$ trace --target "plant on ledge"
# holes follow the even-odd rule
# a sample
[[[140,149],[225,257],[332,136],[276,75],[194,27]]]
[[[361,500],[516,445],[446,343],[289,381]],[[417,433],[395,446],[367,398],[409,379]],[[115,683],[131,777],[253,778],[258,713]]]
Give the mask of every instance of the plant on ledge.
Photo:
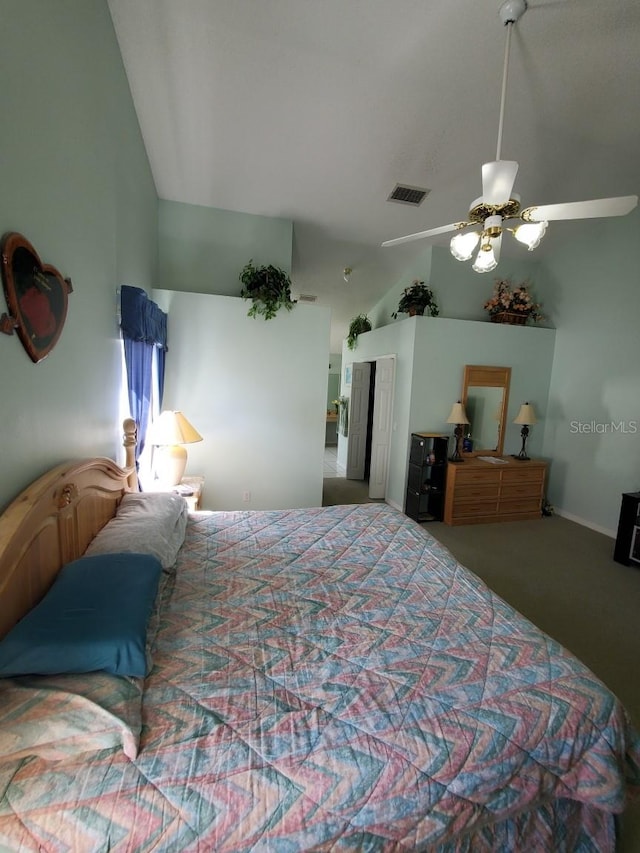
[[[398,313],[406,313],[411,316],[428,314],[434,317],[439,315],[439,309],[430,286],[416,279],[410,287],[405,288],[400,299],[397,310],[390,315],[396,320]]]
[[[516,286],[508,279],[496,279],[492,297],[485,302],[483,307],[489,313],[491,322],[518,324],[523,325],[530,319],[535,322],[545,319],[540,312],[541,304],[535,302],[530,292],[530,285],[525,282]]]
[[[357,345],[357,339],[359,334],[370,331],[372,327],[371,323],[365,314],[360,314],[351,321],[347,338],[347,345],[350,350],[354,350]]]
[[[290,311],[295,303],[291,298],[291,282],[287,273],[283,270],[272,265],[255,267],[251,259],[243,269],[239,277],[243,287],[240,294],[241,298],[253,300],[253,305],[249,311],[247,316],[256,317],[263,314],[265,320],[271,319],[276,316],[277,311],[282,307]]]

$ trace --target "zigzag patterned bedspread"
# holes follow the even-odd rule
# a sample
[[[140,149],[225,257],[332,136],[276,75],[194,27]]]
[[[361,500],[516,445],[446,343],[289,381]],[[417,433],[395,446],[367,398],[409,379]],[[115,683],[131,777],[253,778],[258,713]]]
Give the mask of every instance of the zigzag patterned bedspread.
[[[624,809],[627,787],[639,783],[640,745],[618,701],[582,664],[498,598],[416,524],[386,505],[371,504],[306,510],[192,515],[156,643],[154,668],[145,685],[141,750],[133,761],[114,748],[52,764],[33,758],[10,768],[0,764],[0,848],[51,851],[283,851],[566,851],[614,850],[614,814]]]

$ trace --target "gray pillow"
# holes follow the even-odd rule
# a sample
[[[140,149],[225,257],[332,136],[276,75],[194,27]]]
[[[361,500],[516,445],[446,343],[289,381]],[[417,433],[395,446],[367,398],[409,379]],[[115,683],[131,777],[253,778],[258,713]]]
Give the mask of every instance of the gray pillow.
[[[176,561],[178,552],[184,540],[188,515],[188,506],[183,497],[173,493],[147,492],[143,493],[126,493],[123,497],[116,514],[97,535],[86,550],[85,555],[90,556],[108,553],[144,553],[157,557],[164,570],[173,567]]]

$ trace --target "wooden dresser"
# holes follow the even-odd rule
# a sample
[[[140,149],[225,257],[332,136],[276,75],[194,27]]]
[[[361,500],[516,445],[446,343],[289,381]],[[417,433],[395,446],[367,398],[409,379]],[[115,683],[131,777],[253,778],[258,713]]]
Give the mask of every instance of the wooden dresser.
[[[491,463],[468,456],[463,463],[448,463],[444,518],[444,522],[450,525],[457,525],[516,520],[528,520],[541,518],[541,506],[543,497],[547,463],[537,460],[519,461],[511,457],[503,457],[505,463]]]

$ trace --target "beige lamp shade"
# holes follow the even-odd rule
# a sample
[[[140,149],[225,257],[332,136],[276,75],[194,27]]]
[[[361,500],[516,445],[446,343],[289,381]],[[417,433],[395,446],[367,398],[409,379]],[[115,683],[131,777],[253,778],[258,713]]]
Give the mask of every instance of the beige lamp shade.
[[[156,475],[164,486],[173,486],[179,484],[183,477],[187,459],[187,452],[183,444],[199,442],[203,440],[200,434],[180,411],[164,410],[152,424],[149,430],[147,441],[159,448],[155,458]]]
[[[534,407],[529,402],[525,402],[521,406],[518,414],[513,423],[521,425],[532,425],[537,423]]]
[[[203,440],[202,437],[187,419],[181,411],[164,410],[152,424],[148,434],[148,441],[156,446],[194,443]]]
[[[452,409],[446,423],[461,424],[466,424],[470,423],[468,419],[463,405],[460,400],[453,404]]]

